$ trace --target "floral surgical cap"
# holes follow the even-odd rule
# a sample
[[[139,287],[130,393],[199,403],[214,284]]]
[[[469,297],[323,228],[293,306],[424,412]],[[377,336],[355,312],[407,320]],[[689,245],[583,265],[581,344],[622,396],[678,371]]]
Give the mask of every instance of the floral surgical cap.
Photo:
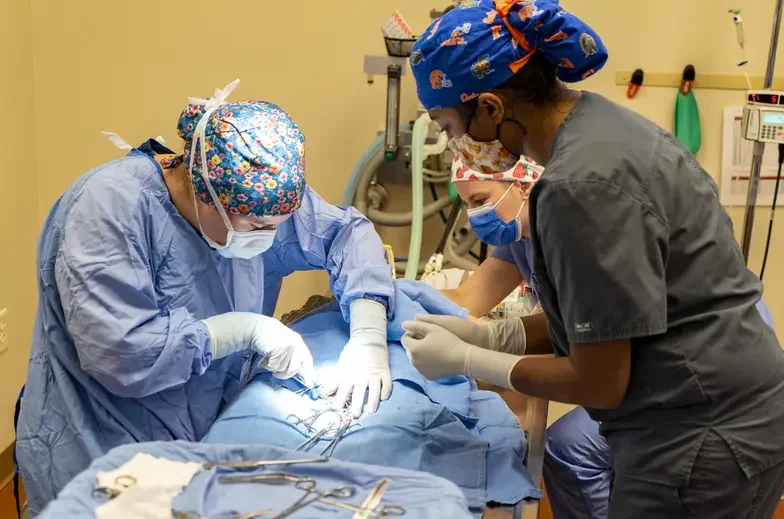
[[[558,77],[565,82],[575,82],[585,79],[601,69],[608,59],[608,52],[598,35],[586,24],[560,7],[557,0],[465,0],[435,21],[414,45],[410,60],[419,98],[426,109],[446,108],[458,105],[501,85],[524,66],[535,52],[541,53],[546,60],[558,68]]]
[[[508,181],[526,183],[535,183],[542,175],[544,168],[530,158],[525,156],[521,156],[516,164],[508,170],[489,173],[482,172],[471,169],[458,155],[454,155],[451,171],[452,171],[451,181],[455,183],[463,181],[489,180],[500,181]]]
[[[223,103],[211,114],[205,130],[207,173],[211,184],[226,211],[232,214],[265,217],[291,214],[299,208],[305,185],[305,144],[303,134],[287,113],[273,104],[261,101]],[[201,201],[211,206],[215,205],[203,178],[200,149],[191,150],[194,131],[205,110],[203,105],[191,104],[182,112],[178,124],[178,133],[185,142],[185,164],[190,162],[190,153],[196,153],[192,178],[194,191]]]

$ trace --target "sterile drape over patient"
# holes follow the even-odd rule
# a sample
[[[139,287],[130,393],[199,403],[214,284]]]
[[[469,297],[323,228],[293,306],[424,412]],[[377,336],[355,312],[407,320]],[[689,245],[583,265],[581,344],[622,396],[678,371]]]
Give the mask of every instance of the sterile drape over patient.
[[[422,313],[466,317],[466,311],[423,282],[401,279],[395,281],[395,318],[388,323],[390,361],[395,388],[389,401],[374,414],[363,415],[338,440],[327,464],[268,467],[265,472],[299,473],[331,466],[337,461],[354,462],[369,471],[392,478],[392,487],[408,496],[406,517],[445,517],[455,493],[430,493],[442,514],[411,510],[409,506],[424,487],[405,488],[406,478],[399,476],[399,469],[412,469],[424,479],[427,473],[445,478],[458,487],[459,500],[475,514],[481,512],[488,502],[512,505],[525,498],[541,498],[541,491],[533,484],[523,464],[526,448],[525,436],[518,421],[497,393],[478,390],[474,381],[462,376],[428,382],[410,363],[399,341],[403,333],[400,323]],[[331,408],[330,403],[299,391],[297,382],[276,380],[268,374],[259,374],[222,413],[201,442],[161,442],[122,446],[93,462],[92,466],[71,482],[41,517],[59,517],[63,510],[69,510],[73,517],[89,517],[106,501],[93,499],[96,466],[105,469],[119,459],[118,453],[144,452],[174,460],[217,461],[227,452],[236,459],[259,460],[260,452],[278,450],[271,446],[298,448],[325,422],[335,418],[335,413],[326,412],[309,428],[304,421],[314,410]],[[214,473],[205,474],[203,485],[198,476],[175,500],[171,508],[196,511],[199,516],[214,517],[237,511],[284,507],[291,499],[281,486],[270,487],[258,482],[245,486],[243,492],[234,485],[221,484]],[[336,302],[313,296],[295,318],[286,314],[281,320],[302,336],[312,352],[315,364],[320,367],[335,362],[350,332]],[[317,458],[333,441],[333,437],[324,437],[298,452],[280,454],[288,458]],[[359,484],[356,467],[342,466],[337,475],[351,485]],[[336,511],[311,510],[307,517],[340,516]],[[327,485],[321,474],[319,488]],[[252,469],[242,471],[243,476],[254,473]]]
[[[191,222],[176,207],[161,166],[176,168],[178,160],[159,161],[156,154],[174,155],[155,141],[145,143],[126,157],[98,167],[81,177],[56,201],[45,222],[38,246],[39,302],[27,382],[17,433],[18,459],[33,515],[39,512],[73,476],[114,446],[133,442],[182,439],[196,441],[202,438],[221,410],[255,374],[263,357],[246,346],[220,359],[204,319],[235,312],[259,314],[273,311],[277,290],[265,300],[264,286],[278,287],[281,277],[298,270],[328,270],[331,286],[346,319],[353,314],[352,304],[359,300],[393,309],[394,289],[381,242],[371,223],[355,210],[332,207],[302,182],[299,206],[270,203],[271,180],[280,183],[287,160],[266,143],[256,148],[256,171],[247,170],[237,144],[272,129],[289,149],[304,140],[285,112],[266,102],[221,104],[210,116],[217,126],[207,126],[205,139],[209,164],[225,169],[214,185],[224,212],[233,217],[245,210],[238,202],[244,180],[257,180],[261,195],[246,206],[252,216],[292,215],[276,227],[274,241],[264,254],[245,259],[225,257],[205,240]],[[191,124],[199,109],[185,109],[179,126],[186,142],[192,135]],[[192,188],[205,205],[208,190],[195,170]],[[239,132],[233,141],[222,137],[223,132]],[[363,342],[351,347],[361,351]]]

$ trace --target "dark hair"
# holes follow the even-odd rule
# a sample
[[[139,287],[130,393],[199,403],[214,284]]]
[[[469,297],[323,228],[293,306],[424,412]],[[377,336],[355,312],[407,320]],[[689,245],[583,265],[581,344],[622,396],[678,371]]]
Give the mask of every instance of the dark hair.
[[[502,84],[493,90],[502,92],[510,96],[512,101],[531,104],[535,106],[551,106],[558,102],[563,92],[563,88],[558,79],[556,66],[550,63],[540,52],[536,52],[531,57],[529,61],[516,73]]]
[[[456,4],[450,4],[444,9],[441,15],[442,16],[452,10],[458,7],[457,6]]]

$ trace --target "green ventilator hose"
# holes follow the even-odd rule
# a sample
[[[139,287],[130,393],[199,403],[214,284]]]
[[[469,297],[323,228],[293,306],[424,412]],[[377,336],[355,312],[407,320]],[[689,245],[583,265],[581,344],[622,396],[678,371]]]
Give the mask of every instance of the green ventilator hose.
[[[424,176],[423,172],[424,150],[426,135],[426,130],[430,122],[430,118],[427,114],[423,114],[416,121],[413,128],[412,141],[412,211],[413,215],[412,220],[409,252],[406,267],[405,278],[415,280],[417,275],[422,242],[424,192]]]
[[[448,188],[449,198],[453,203],[459,198],[459,194],[456,189],[450,178],[450,180],[448,184]]]

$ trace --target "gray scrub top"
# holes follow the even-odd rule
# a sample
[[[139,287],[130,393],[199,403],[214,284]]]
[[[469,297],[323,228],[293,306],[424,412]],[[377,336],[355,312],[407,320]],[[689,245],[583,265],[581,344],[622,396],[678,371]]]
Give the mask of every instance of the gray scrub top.
[[[611,445],[617,475],[675,485],[686,484],[696,454],[708,430],[714,430],[728,443],[748,477],[784,460],[784,354],[772,329],[765,325],[754,305],[761,299],[761,282],[745,265],[729,216],[719,202],[714,181],[671,135],[648,120],[595,94],[586,92],[556,134],[551,159],[530,197],[533,263],[533,283],[549,323],[551,341],[557,356],[569,356],[571,343],[589,343],[630,338],[632,359],[629,385],[621,405],[611,410],[587,409]]]

